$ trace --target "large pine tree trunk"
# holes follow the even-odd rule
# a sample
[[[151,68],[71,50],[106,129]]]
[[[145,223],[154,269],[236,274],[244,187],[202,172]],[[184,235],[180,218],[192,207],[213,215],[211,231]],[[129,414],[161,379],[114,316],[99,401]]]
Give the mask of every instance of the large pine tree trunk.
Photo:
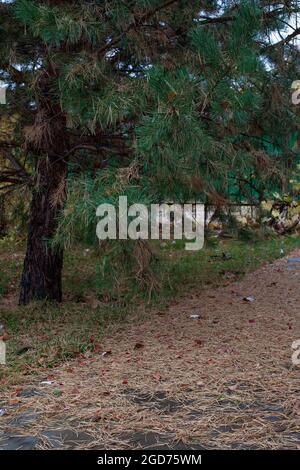
[[[33,126],[25,128],[26,145],[37,157],[35,183],[32,197],[26,255],[23,268],[19,304],[24,305],[33,300],[40,300],[44,299],[61,302],[62,298],[62,284],[63,250],[59,248],[54,248],[51,243],[58,227],[58,218],[64,208],[66,193],[67,164],[64,158],[68,147],[68,141],[66,123],[66,118],[59,105],[51,100],[52,94],[52,80],[56,73],[50,68],[39,77],[39,90],[38,109]]]
[[[46,299],[61,302],[62,298],[62,282],[63,250],[51,247],[51,241],[57,229],[58,217],[64,206],[65,199],[66,179],[66,165],[64,161],[55,157],[45,157],[39,160],[37,170],[37,180],[32,199],[27,245],[27,249],[21,281],[21,287],[19,303],[23,305],[28,303],[32,300],[39,300]]]

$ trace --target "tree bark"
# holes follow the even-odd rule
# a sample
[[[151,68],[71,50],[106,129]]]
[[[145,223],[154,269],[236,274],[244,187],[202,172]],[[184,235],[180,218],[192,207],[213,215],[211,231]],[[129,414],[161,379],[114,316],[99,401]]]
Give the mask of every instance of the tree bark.
[[[33,300],[46,300],[62,302],[62,284],[63,250],[52,246],[51,242],[58,228],[58,218],[64,208],[66,197],[67,164],[64,158],[69,146],[66,122],[66,117],[57,101],[53,97],[57,75],[49,60],[48,67],[40,76],[36,86],[38,91],[37,98],[38,105],[34,124],[26,128],[24,133],[26,146],[37,158],[36,162],[35,181],[31,204],[27,248],[21,280],[19,304],[24,305]]]
[[[27,248],[21,281],[21,287],[19,301],[19,305],[24,305],[33,300],[41,300],[45,299],[60,302],[62,301],[62,284],[63,250],[60,248],[53,248],[50,243],[57,229],[58,223],[58,217],[64,207],[66,192],[66,174],[67,170],[65,160],[47,156],[38,161],[36,186],[33,192],[30,213],[29,229],[27,243]]]

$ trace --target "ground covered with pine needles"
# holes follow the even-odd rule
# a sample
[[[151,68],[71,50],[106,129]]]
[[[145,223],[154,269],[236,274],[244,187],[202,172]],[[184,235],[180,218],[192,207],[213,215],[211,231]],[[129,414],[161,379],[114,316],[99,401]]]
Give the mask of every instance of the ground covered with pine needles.
[[[279,259],[272,264],[268,263],[241,279],[232,279],[217,288],[214,286],[198,292],[192,289],[184,297],[171,301],[168,309],[153,308],[150,317],[131,316],[131,322],[113,324],[95,348],[49,370],[42,368],[23,380],[22,384],[9,387],[2,391],[1,407],[4,411],[1,421],[2,436],[0,445],[32,448],[91,448],[130,449],[134,448],[219,449],[298,449],[300,444],[299,366],[292,365],[292,342],[300,338],[299,283],[300,265],[287,261],[300,256],[299,248],[287,257]]]

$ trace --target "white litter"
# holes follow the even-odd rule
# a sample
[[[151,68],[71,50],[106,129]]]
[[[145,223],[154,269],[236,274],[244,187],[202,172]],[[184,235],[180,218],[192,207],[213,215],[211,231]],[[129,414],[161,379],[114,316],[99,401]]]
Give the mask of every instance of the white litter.
[[[106,351],[102,353],[102,357],[104,357],[111,354],[111,351]]]

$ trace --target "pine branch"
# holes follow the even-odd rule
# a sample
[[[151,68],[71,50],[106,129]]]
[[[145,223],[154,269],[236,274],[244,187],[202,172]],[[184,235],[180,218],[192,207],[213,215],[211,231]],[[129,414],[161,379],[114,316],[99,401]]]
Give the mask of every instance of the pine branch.
[[[67,159],[68,157],[74,153],[79,150],[83,150],[96,151],[98,150],[97,147],[91,145],[83,144],[78,144],[71,148],[63,157],[63,158]]]
[[[199,22],[198,25],[216,24],[221,23],[227,23],[235,20],[237,18],[233,15],[222,16],[216,17],[210,17],[206,15],[199,15],[198,18],[204,21]],[[262,18],[265,19],[272,19],[276,18],[277,15],[289,14],[296,14],[300,12],[300,8],[296,8],[292,10],[291,10],[287,8],[280,8],[282,9],[273,10],[269,12],[262,12]]]
[[[111,42],[102,47],[96,54],[96,58],[106,53],[110,49],[116,47],[117,45],[130,30],[138,26],[142,26],[143,22],[149,19],[161,10],[170,6],[179,0],[169,0],[151,10],[147,12],[139,18],[135,17],[133,21],[129,24],[125,30],[121,33]]]
[[[269,45],[265,48],[268,49],[272,49],[283,46],[287,44],[299,35],[300,35],[300,28],[297,28],[290,34],[285,38],[284,38],[280,41],[274,44]]]

